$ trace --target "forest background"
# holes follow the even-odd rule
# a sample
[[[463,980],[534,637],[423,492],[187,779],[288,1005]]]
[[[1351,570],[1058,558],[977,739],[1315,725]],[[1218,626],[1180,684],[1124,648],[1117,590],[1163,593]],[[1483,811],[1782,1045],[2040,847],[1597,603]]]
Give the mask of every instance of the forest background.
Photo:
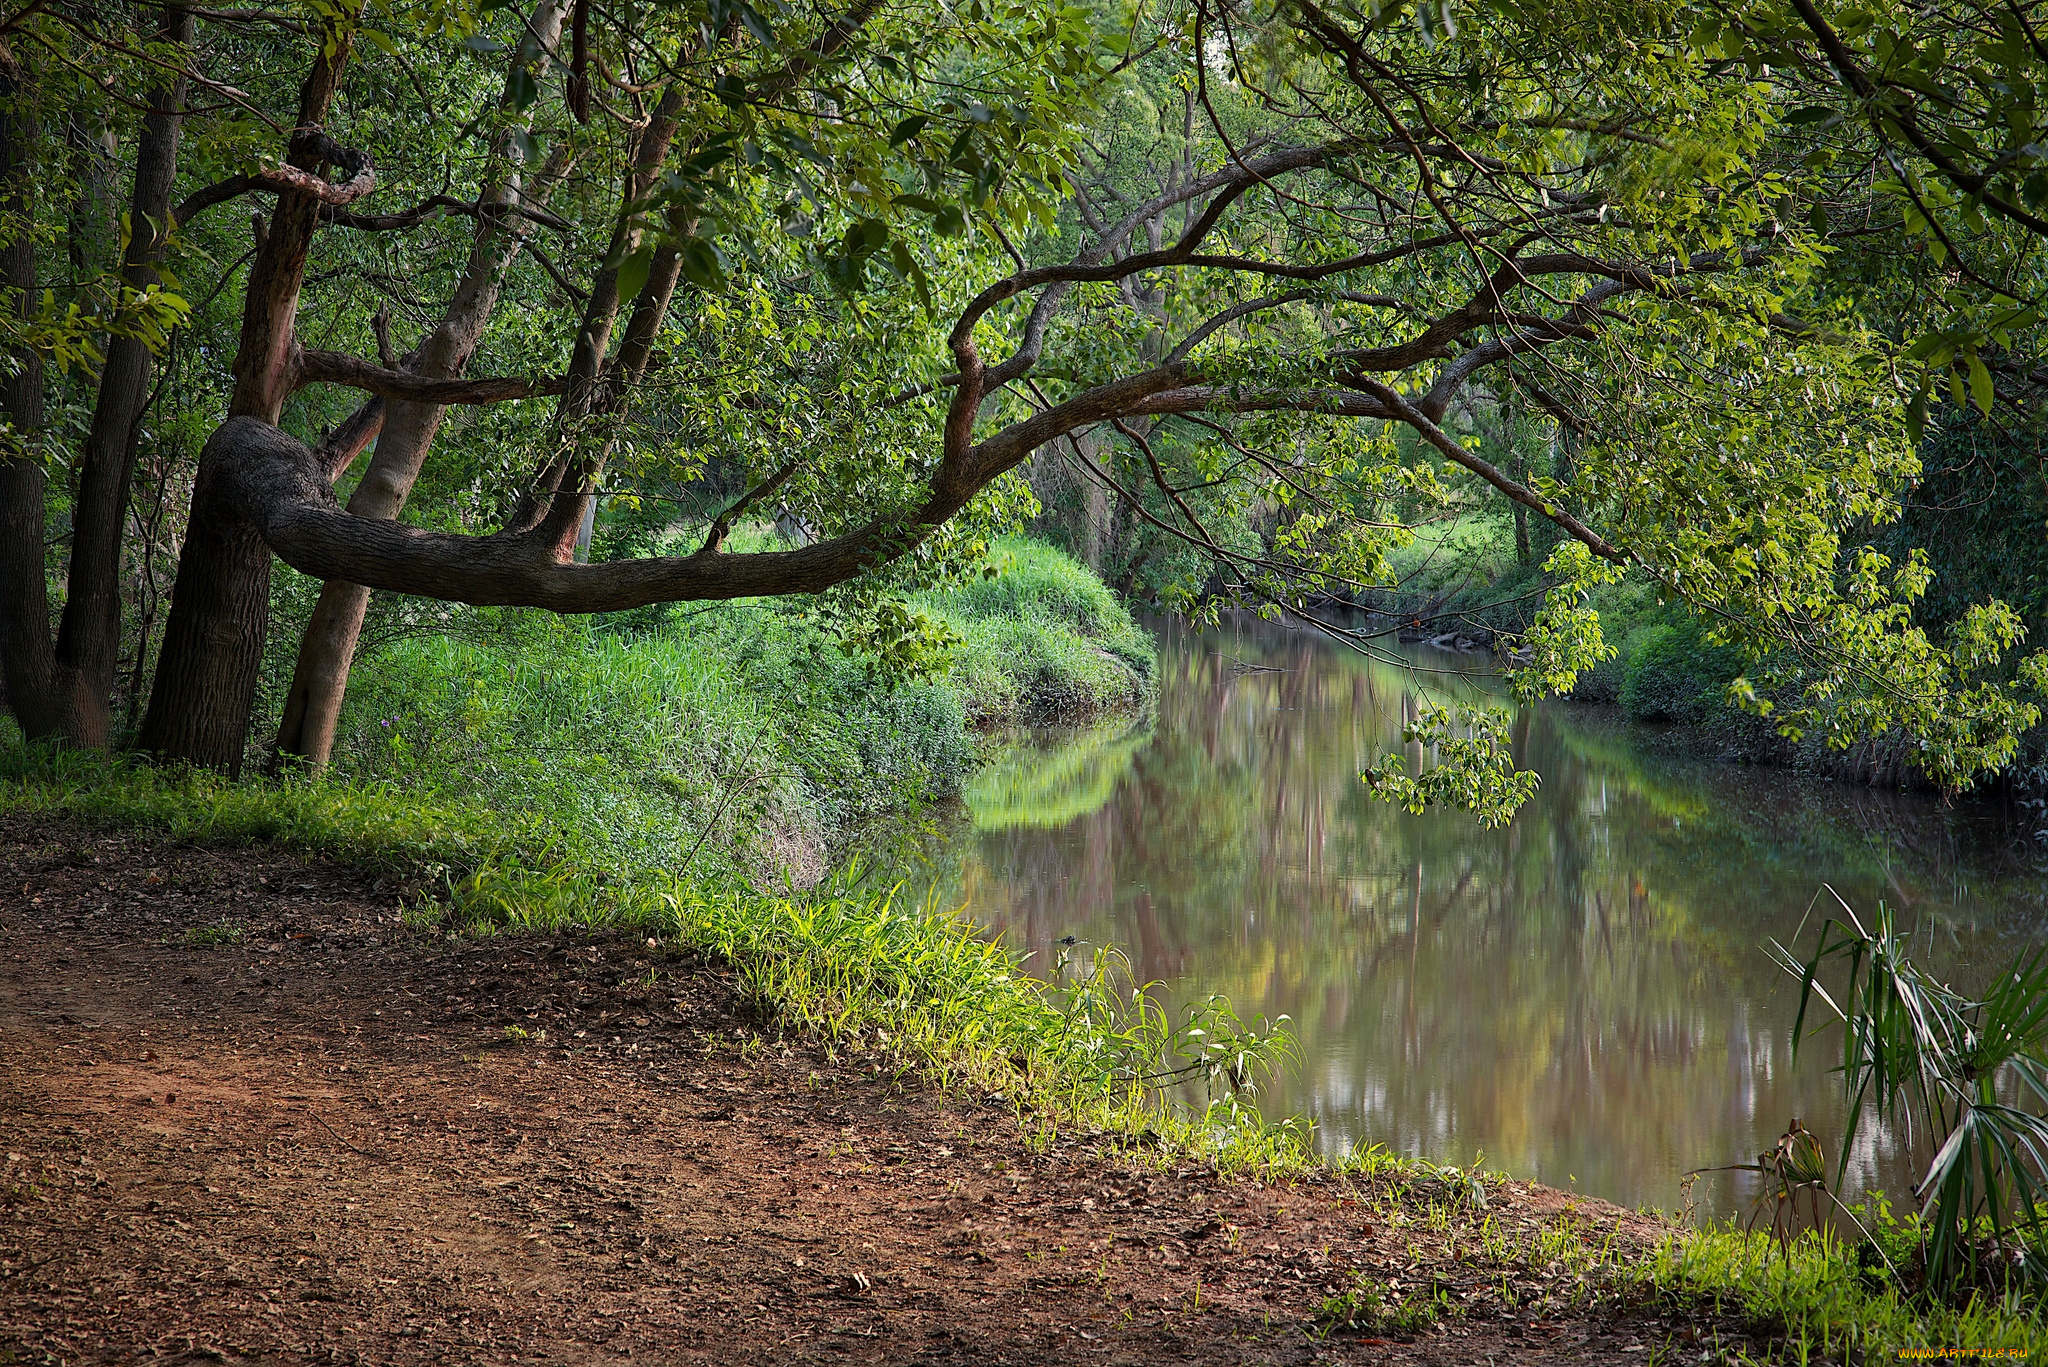
[[[926,0],[300,0],[232,7],[29,0],[0,12],[0,657],[9,804],[223,839],[278,839],[400,872],[415,928],[439,932],[623,922],[701,949],[785,1020],[1030,1094],[1040,1116],[1168,1139],[1271,1171],[1311,1161],[1298,1130],[1262,1126],[1239,1087],[1281,1044],[1221,1006],[1171,1025],[1101,971],[1066,996],[1042,992],[966,929],[848,883],[786,897],[959,782],[994,727],[1143,707],[1153,656],[1132,604],[1203,621],[1254,611],[1377,653],[1405,635],[1492,649],[1520,704],[1566,693],[1700,726],[1716,749],[1860,780],[2048,802],[2043,311],[2048,190],[2048,0],[1541,0],[1116,4]],[[1409,731],[1437,760],[1414,774],[1391,755],[1361,777],[1386,800],[1506,823],[1536,780],[1514,768],[1503,710],[1419,708]],[[1769,1313],[1837,1326],[1901,1303],[1831,1251],[1821,1301]],[[1960,1202],[1939,1237],[1973,1247],[1980,1214],[2044,1208],[2030,1186]],[[1162,1106],[1158,1076],[1207,1080],[1208,1111]]]

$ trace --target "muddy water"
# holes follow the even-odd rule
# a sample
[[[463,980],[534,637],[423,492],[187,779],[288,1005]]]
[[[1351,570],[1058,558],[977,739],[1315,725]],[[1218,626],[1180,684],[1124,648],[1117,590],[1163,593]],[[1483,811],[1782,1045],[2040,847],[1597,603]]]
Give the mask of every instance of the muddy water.
[[[951,836],[912,884],[934,888],[1042,966],[1057,959],[1061,937],[1117,946],[1179,1000],[1225,993],[1244,1015],[1290,1016],[1302,1058],[1262,1095],[1268,1113],[1311,1118],[1326,1149],[1374,1143],[1448,1163],[1473,1161],[1631,1205],[1679,1208],[1683,1172],[1751,1158],[1798,1117],[1834,1142],[1845,1110],[1822,1047],[1791,1057],[1797,984],[1766,957],[1770,938],[1791,941],[1825,882],[1858,909],[1891,904],[1928,953],[1962,972],[2003,958],[2047,920],[2048,886],[1997,819],[1926,800],[1806,781],[1788,773],[1678,758],[1669,743],[1586,708],[1547,705],[1516,718],[1518,761],[1541,774],[1541,792],[1504,831],[1488,832],[1458,813],[1411,815],[1370,799],[1357,774],[1393,747],[1419,697],[1476,698],[1494,686],[1471,657],[1422,651],[1397,668],[1295,633],[1244,628],[1200,636],[1164,629],[1157,715],[1138,726],[1032,736],[975,782]],[[1874,1133],[1850,1159],[1849,1185],[1901,1188],[1910,1157]],[[1731,1212],[1747,1204],[1746,1174],[1702,1177],[1693,1194],[1704,1209]]]

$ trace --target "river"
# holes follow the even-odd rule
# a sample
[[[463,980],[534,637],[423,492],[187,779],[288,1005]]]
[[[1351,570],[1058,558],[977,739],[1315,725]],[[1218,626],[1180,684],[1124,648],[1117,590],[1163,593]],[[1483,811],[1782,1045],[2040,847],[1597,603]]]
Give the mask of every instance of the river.
[[[1028,735],[979,777],[910,891],[953,904],[1042,967],[1057,961],[1062,937],[1120,948],[1176,1002],[1224,993],[1243,1015],[1289,1016],[1301,1059],[1262,1091],[1266,1113],[1312,1118],[1325,1151],[1370,1143],[1444,1162],[1471,1162],[1633,1206],[1678,1209],[1685,1171],[1752,1159],[1796,1117],[1837,1145],[1846,1109],[1823,1045],[1791,1056],[1798,983],[1766,957],[1769,939],[1810,944],[1828,884],[1856,909],[1892,905],[1931,958],[1960,971],[2003,960],[2048,920],[2041,870],[1993,813],[1759,769],[1683,758],[1647,730],[1562,702],[1520,712],[1514,726],[1517,761],[1541,775],[1541,791],[1504,830],[1487,831],[1459,812],[1412,815],[1370,798],[1357,775],[1392,747],[1417,698],[1472,699],[1499,691],[1482,658],[1419,650],[1399,662],[1367,658],[1311,635],[1253,623],[1203,634],[1162,626],[1157,713],[1138,724]],[[1873,1125],[1851,1159],[1848,1188],[1904,1189],[1910,1158]],[[1726,1214],[1746,1207],[1747,1174],[1706,1175],[1692,1192],[1701,1210]]]

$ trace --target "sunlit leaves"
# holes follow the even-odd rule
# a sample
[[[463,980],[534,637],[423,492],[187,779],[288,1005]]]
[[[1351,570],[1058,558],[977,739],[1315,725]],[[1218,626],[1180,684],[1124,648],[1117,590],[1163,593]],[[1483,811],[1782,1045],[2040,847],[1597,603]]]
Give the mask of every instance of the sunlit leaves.
[[[1434,806],[1466,811],[1490,829],[1507,825],[1517,809],[1533,795],[1540,781],[1535,772],[1515,769],[1507,715],[1501,710],[1460,706],[1456,710],[1426,701],[1418,704],[1415,717],[1402,729],[1403,742],[1422,748],[1435,762],[1424,761],[1417,774],[1408,775],[1404,756],[1388,755],[1360,776],[1373,795],[1418,814]]]
[[[1516,696],[1527,705],[1547,696],[1568,693],[1582,672],[1616,656],[1616,649],[1604,639],[1598,613],[1587,604],[1589,590],[1596,585],[1619,582],[1624,568],[1594,557],[1581,542],[1561,542],[1545,565],[1545,572],[1558,580],[1545,594],[1544,604],[1519,642],[1519,654],[1511,660],[1509,679]]]

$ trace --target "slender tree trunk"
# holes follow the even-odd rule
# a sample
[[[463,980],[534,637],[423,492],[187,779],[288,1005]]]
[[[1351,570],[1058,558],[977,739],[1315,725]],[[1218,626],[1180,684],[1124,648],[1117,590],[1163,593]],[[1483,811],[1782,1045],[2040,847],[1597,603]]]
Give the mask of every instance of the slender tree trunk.
[[[32,740],[61,734],[61,710],[57,704],[55,655],[51,636],[45,562],[47,476],[38,447],[43,415],[43,363],[38,351],[20,346],[12,351],[12,374],[0,378],[0,406],[10,428],[0,444],[0,662],[8,702],[23,733]],[[10,52],[0,45],[0,212],[20,226],[14,239],[0,247],[0,286],[5,306],[19,319],[34,313],[37,280],[33,231],[34,177],[32,154],[37,132],[23,73]]]
[[[166,759],[240,774],[268,623],[271,555],[253,525],[235,511],[218,474],[203,468],[195,490],[149,710],[139,738],[142,748]],[[295,313],[320,206],[311,195],[285,190],[250,271],[229,417],[251,417],[275,427],[291,388]],[[318,174],[324,165],[315,135],[323,126],[351,50],[348,31],[325,29],[301,94],[296,129],[286,160],[292,166]]]
[[[557,453],[539,472],[523,496],[506,530],[516,532],[532,530],[549,520],[562,556],[566,558],[582,519],[582,500],[573,497],[557,505],[555,495],[565,487],[573,488],[590,465],[573,450],[581,423],[608,405],[606,359],[622,302],[617,266],[639,246],[642,235],[637,216],[625,208],[649,192],[674,136],[684,100],[680,88],[666,90],[638,139],[611,240],[596,273],[571,354],[567,386],[559,402],[555,422]],[[658,255],[640,293],[635,318],[651,318],[644,340],[649,346],[661,316],[648,314],[645,302],[659,295],[662,313],[674,285],[680,257],[671,250]]]
[[[371,592],[360,585],[327,581],[303,636],[277,736],[276,769],[297,760],[318,768],[327,764]],[[527,220],[508,213],[487,213],[479,218],[467,266],[440,325],[422,341],[411,369],[438,379],[460,376],[478,346],[507,273],[530,231]],[[447,406],[403,401],[392,403],[370,464],[346,508],[355,517],[396,520],[428,456]],[[537,42],[548,51],[557,47],[565,18],[562,0],[542,0],[528,25]],[[485,204],[508,207],[520,200],[524,186],[514,161],[509,172],[482,197]],[[560,143],[530,199],[544,201],[551,186],[569,167]],[[496,155],[507,157],[503,143]]]
[[[146,343],[133,337],[116,337],[109,343],[91,426],[82,450],[67,598],[57,639],[56,656],[68,740],[101,749],[108,744],[111,698],[119,662],[121,545],[136,461],[140,423],[152,376],[153,360]],[[152,93],[139,144],[130,213],[131,235],[124,260],[124,284],[139,291],[156,284],[175,175],[187,81],[181,73],[170,85]],[[161,36],[182,48],[190,45],[194,18],[183,7],[167,6]]]

